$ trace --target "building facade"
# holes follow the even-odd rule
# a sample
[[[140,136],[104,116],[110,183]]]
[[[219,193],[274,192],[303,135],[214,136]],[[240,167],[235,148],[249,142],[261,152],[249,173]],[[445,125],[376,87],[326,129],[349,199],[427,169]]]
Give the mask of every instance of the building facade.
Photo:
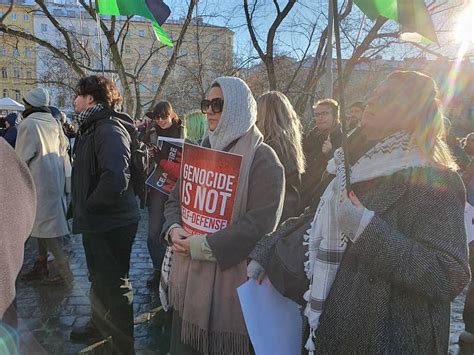
[[[183,114],[190,110],[199,108],[199,102],[213,79],[220,75],[229,74],[233,67],[233,32],[226,28],[205,24],[201,19],[197,19],[189,26],[178,56],[176,64],[169,75],[163,97],[171,101],[179,113]],[[137,105],[141,108],[142,114],[150,109],[150,104],[154,98],[173,52],[172,48],[162,46],[155,36],[150,21],[137,17],[129,21],[122,17],[117,17],[115,24],[115,38],[120,38],[117,49],[121,54],[122,62]],[[118,75],[114,74],[117,64],[113,62],[107,40],[98,26],[96,19],[92,18],[80,5],[71,4],[68,0],[55,0],[48,3],[48,9],[58,22],[67,30],[74,48],[75,59],[86,74],[101,74],[103,69],[106,75],[117,81],[120,86]],[[78,77],[65,62],[52,54],[49,50],[36,45],[37,78],[51,89],[53,103],[66,110],[72,110],[73,88]],[[67,50],[65,39],[44,13],[37,12],[34,17],[33,29],[36,36],[52,44],[63,51]],[[177,39],[182,28],[183,19],[174,21],[170,20],[162,26],[173,39]],[[110,17],[100,16],[110,29]]]
[[[1,97],[8,97],[21,102],[23,95],[36,85],[36,62],[35,47],[31,42],[21,38],[3,34],[0,38],[0,93]],[[32,33],[34,32],[33,25],[33,14],[34,6],[26,4],[22,2],[17,2],[5,19],[5,24],[15,29]],[[4,16],[8,11],[10,6],[4,2],[0,2],[0,16]]]

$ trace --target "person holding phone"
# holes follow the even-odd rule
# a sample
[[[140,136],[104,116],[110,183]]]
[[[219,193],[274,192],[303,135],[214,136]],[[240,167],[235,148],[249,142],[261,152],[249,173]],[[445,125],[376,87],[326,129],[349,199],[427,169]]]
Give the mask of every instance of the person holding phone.
[[[339,106],[338,102],[332,99],[324,99],[316,102],[313,107],[313,111],[315,126],[305,137],[303,141],[303,145],[306,161],[306,170],[302,177],[301,202],[299,212],[303,211],[305,207],[309,206],[316,195],[316,189],[322,177],[328,162],[333,156],[335,150],[341,146],[343,134],[341,128],[339,117]]]
[[[164,208],[165,204],[168,199],[167,195],[151,187],[149,190],[147,202],[149,218],[148,221],[148,236],[147,243],[149,252],[153,265],[153,273],[147,281],[147,287],[157,289],[159,284],[161,272],[161,268],[166,250],[166,243],[160,237],[161,232],[164,221]],[[155,106],[152,115],[154,125],[145,134],[144,142],[156,147],[157,142],[159,137],[180,138],[184,138],[184,127],[169,101],[161,101]],[[165,159],[160,159],[160,152],[156,148],[155,153],[155,161],[165,170],[175,171],[171,166],[168,170],[168,164]]]

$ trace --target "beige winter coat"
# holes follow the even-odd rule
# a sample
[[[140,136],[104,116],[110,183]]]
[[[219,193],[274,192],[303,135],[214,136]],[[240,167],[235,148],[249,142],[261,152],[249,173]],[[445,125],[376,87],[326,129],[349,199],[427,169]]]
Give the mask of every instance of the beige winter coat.
[[[15,281],[23,263],[24,243],[30,234],[35,216],[36,202],[36,195],[32,177],[27,167],[17,156],[14,151],[5,140],[0,139],[0,231],[0,320],[15,297]]]
[[[39,238],[52,238],[66,235],[70,232],[66,217],[67,206],[66,201],[66,175],[70,175],[70,161],[67,153],[68,142],[59,123],[48,113],[37,112],[29,114],[19,125],[17,140],[15,149],[21,160],[27,164],[33,177],[35,183],[37,195],[37,210],[35,222],[31,236]]]

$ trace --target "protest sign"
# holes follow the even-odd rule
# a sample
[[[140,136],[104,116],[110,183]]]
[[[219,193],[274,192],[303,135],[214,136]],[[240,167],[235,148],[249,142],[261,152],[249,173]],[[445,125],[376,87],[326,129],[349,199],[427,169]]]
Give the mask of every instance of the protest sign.
[[[157,143],[157,154],[155,155],[156,167],[146,181],[146,184],[167,195],[169,195],[179,177],[180,166],[180,162],[182,151],[183,140],[174,138],[163,137],[159,137]]]
[[[208,234],[216,232],[227,227],[231,221],[233,208],[236,197],[242,156],[206,148],[185,143],[182,156],[181,175],[181,208],[183,228],[193,234]]]

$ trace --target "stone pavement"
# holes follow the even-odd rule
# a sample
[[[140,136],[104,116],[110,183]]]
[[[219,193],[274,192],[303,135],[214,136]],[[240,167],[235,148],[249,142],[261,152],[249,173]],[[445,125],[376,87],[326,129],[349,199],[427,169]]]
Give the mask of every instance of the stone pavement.
[[[71,237],[72,250],[70,254],[70,263],[75,279],[72,287],[45,286],[37,282],[29,282],[17,281],[17,308],[19,319],[19,329],[21,338],[29,343],[26,353],[31,354],[45,353],[50,354],[75,354],[84,349],[87,345],[69,342],[69,334],[73,326],[82,325],[90,318],[89,289],[90,285],[87,276],[87,268],[80,234]],[[149,290],[146,286],[146,281],[152,271],[152,267],[147,248],[147,213],[144,212],[140,223],[132,252],[130,277],[134,291],[135,335],[135,347],[138,354],[167,354],[169,346],[169,327],[163,325],[169,321],[169,316],[163,311],[158,312],[154,318],[151,312],[160,305],[157,291]],[[25,254],[25,261],[22,272],[30,269],[34,261],[36,250],[36,242],[31,240],[27,244]]]
[[[19,281],[17,287],[17,308],[19,316],[19,326],[20,336],[30,344],[23,354],[75,354],[84,349],[86,345],[69,342],[69,334],[73,326],[81,325],[88,320],[90,313],[88,294],[89,290],[89,283],[87,277],[87,269],[80,236],[72,236],[72,251],[70,255],[71,268],[75,277],[74,285],[70,288],[45,286],[35,283],[26,283]],[[148,254],[146,242],[147,230],[147,215],[144,211],[138,230],[132,253],[130,278],[134,289],[135,333],[135,347],[138,354],[164,354],[168,353],[170,331],[169,327],[164,325],[169,323],[169,315],[160,310],[153,318],[153,312],[159,305],[159,299],[156,291],[149,290],[146,286],[146,281],[152,271],[151,261]],[[465,291],[453,302],[451,320],[450,354],[474,354],[474,349],[460,349],[458,345],[458,337],[464,328],[462,321],[462,313]],[[36,249],[36,244],[29,241],[26,248],[25,257],[25,264],[22,271],[29,270],[34,260]]]

